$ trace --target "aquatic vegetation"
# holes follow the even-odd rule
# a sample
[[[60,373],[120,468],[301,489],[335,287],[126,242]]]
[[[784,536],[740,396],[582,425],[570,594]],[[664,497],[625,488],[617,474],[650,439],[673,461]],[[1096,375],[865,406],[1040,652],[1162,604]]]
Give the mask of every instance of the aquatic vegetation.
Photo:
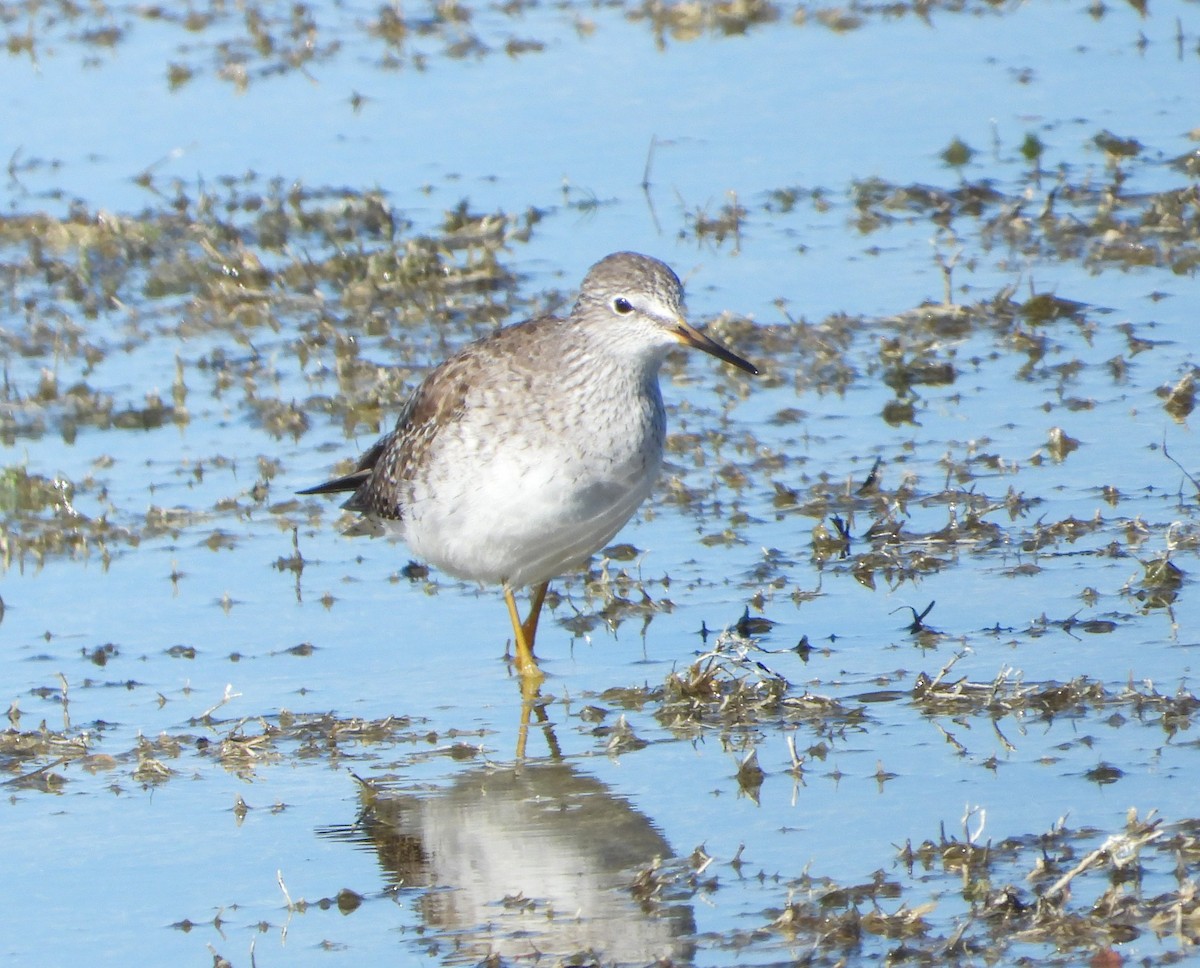
[[[1197,945],[1194,724],[1200,708],[1192,671],[1200,496],[1193,439],[1197,368],[1187,314],[1200,255],[1200,154],[1169,130],[1193,123],[1042,116],[921,123],[888,164],[836,157],[806,108],[738,88],[764,142],[740,144],[737,161],[664,128],[634,148],[625,194],[566,169],[539,190],[449,151],[405,184],[309,183],[295,170],[217,172],[140,159],[118,176],[140,202],[116,211],[79,187],[81,162],[50,158],[27,131],[7,160],[7,206],[0,216],[0,443],[0,615],[10,687],[0,764],[12,829],[11,878],[38,877],[5,911],[77,918],[79,942],[127,961],[265,963],[265,947],[363,961],[754,964],[859,962],[1172,964]],[[662,370],[671,417],[663,482],[633,526],[547,600],[544,691],[524,706],[505,680],[504,644],[471,624],[476,595],[383,541],[338,538],[339,511],[294,496],[312,472],[385,430],[427,365],[504,322],[568,304],[566,267],[585,239],[647,232],[685,268],[695,319],[763,367],[754,385],[672,356]],[[687,57],[704,78],[680,97],[742,82],[722,60],[734,44],[848,42],[905,28],[1006,27],[1047,7],[970,2],[782,6],[757,0],[482,6],[441,0],[423,5],[16,3],[0,13],[10,63],[47,75],[76,59],[99,84],[146,48],[164,99],[314,95],[324,114],[366,125],[405,125],[394,96],[420,101],[425,78],[459,75],[500,103],[489,69],[516,81],[564,52],[674,71]],[[1073,11],[1086,25],[1128,18],[1102,41],[1132,78],[1144,64],[1186,71],[1197,52],[1183,17],[1166,51],[1144,5]],[[119,872],[146,853],[189,876],[187,893],[120,889]],[[1045,65],[1009,55],[993,65],[1014,91],[1036,90]],[[575,130],[548,107],[549,128],[510,131],[522,147]],[[871,98],[892,94],[877,65],[846,57]],[[594,158],[630,136],[621,126],[565,149]],[[70,893],[98,864],[113,881],[113,899]],[[780,160],[772,128],[782,116],[799,131]],[[10,945],[41,945],[46,932],[26,927]],[[1056,66],[1092,65],[1081,44]],[[340,147],[358,153],[355,130],[336,130]],[[469,98],[453,132],[478,122]],[[596,885],[585,901],[559,886]]]

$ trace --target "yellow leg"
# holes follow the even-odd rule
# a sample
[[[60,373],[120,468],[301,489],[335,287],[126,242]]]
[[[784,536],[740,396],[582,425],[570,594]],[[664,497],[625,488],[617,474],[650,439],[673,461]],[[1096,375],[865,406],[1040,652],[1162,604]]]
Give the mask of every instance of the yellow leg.
[[[532,696],[536,696],[536,686],[545,678],[538,666],[532,650],[533,638],[537,623],[537,614],[533,612],[525,623],[521,621],[512,590],[505,586],[504,595],[514,633],[516,657],[515,661],[517,669],[523,680],[523,691],[526,684],[534,688]],[[546,593],[543,586],[541,597],[534,594],[540,610],[541,598]]]
[[[548,588],[548,583],[542,583],[534,588],[528,617],[521,621],[512,589],[505,587],[504,594],[514,634],[516,656],[515,663],[521,679],[522,706],[516,751],[518,760],[524,760],[531,714],[536,711],[539,722],[546,723],[552,753],[559,753],[557,743],[549,726],[544,706],[537,702],[540,697],[540,689],[544,676],[537,664],[533,651],[533,646],[540,614]]]
[[[531,652],[535,640],[540,614],[548,590],[549,582],[544,582],[534,587],[531,597],[531,605],[529,615],[521,625]]]

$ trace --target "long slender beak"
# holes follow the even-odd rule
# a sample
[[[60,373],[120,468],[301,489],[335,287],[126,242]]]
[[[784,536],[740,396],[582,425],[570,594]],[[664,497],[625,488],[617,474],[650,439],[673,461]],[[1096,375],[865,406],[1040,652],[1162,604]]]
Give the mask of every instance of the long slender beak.
[[[753,375],[760,374],[758,368],[722,345],[691,325],[687,321],[680,318],[672,332],[681,343],[700,350]]]

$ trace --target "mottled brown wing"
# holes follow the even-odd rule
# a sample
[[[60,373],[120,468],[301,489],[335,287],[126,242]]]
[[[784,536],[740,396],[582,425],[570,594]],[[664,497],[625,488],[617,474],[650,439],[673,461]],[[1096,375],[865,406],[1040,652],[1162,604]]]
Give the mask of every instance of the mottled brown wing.
[[[431,371],[405,403],[393,431],[380,439],[365,453],[352,473],[298,493],[315,494],[354,491],[342,507],[379,519],[403,519],[403,502],[408,482],[413,481],[439,436],[459,420],[468,404],[468,396],[476,382],[514,377],[531,360],[537,360],[544,334],[563,322],[554,316],[544,316],[499,330],[469,345]]]
[[[380,439],[364,454],[353,472],[343,476],[297,492],[301,495],[325,494],[349,491],[357,491],[368,479],[380,455],[387,446],[393,435],[389,433]]]
[[[304,495],[354,491],[342,507],[383,519],[402,519],[404,486],[417,471],[424,456],[440,431],[455,419],[461,411],[470,388],[470,374],[477,354],[474,347],[470,347],[433,370],[407,400],[399,416],[394,430],[380,439],[362,456],[354,472],[300,492]]]

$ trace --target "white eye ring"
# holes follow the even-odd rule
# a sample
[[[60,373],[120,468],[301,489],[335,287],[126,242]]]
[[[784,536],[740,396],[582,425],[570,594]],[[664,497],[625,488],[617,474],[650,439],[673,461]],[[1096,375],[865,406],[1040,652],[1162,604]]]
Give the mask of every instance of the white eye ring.
[[[618,296],[613,299],[612,306],[615,312],[621,315],[627,315],[633,312],[634,308],[631,302],[624,297]]]

